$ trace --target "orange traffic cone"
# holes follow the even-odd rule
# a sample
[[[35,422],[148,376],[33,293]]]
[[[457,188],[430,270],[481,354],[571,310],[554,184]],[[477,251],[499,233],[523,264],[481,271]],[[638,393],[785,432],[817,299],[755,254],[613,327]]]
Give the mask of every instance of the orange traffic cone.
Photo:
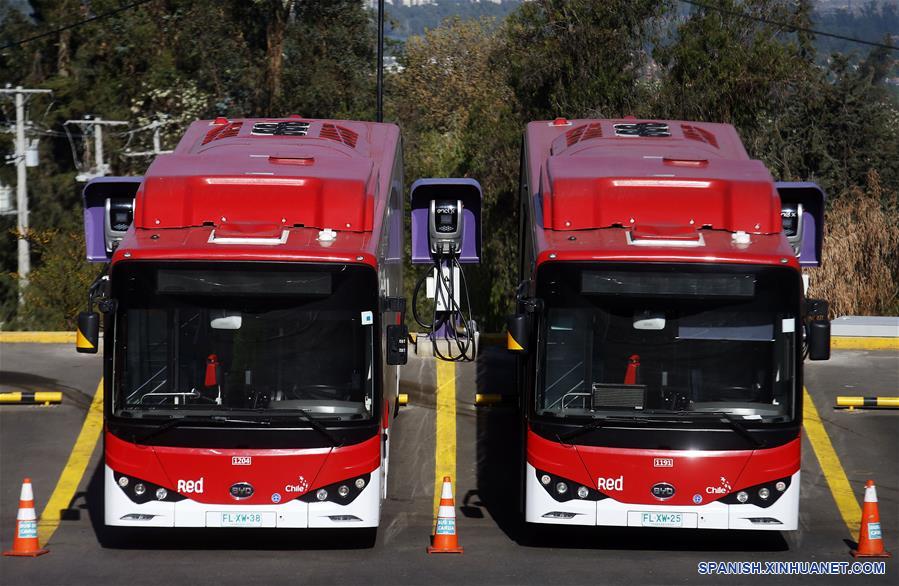
[[[456,531],[455,505],[454,500],[451,480],[450,476],[444,476],[441,498],[438,510],[437,525],[433,540],[433,544],[427,548],[428,553],[463,553],[463,548],[459,546]]]
[[[37,520],[35,512],[33,492],[30,478],[25,478],[21,490],[17,519],[17,525],[12,549],[3,552],[3,556],[17,556],[36,557],[48,553],[48,550],[40,548],[37,535]]]
[[[859,537],[858,548],[850,551],[851,555],[855,557],[881,557],[886,558],[891,557],[891,553],[885,550],[882,537],[882,532],[880,523],[876,490],[873,480],[868,480],[866,484]]]

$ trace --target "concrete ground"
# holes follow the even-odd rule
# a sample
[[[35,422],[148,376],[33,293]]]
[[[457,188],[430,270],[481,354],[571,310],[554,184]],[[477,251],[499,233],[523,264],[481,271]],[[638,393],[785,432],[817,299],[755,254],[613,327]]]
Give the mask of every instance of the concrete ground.
[[[413,404],[403,409],[393,428],[390,483],[376,545],[368,549],[348,541],[343,533],[205,530],[151,533],[124,549],[101,548],[99,449],[95,451],[77,493],[49,545],[50,554],[36,559],[0,558],[0,585],[193,584],[530,584],[669,583],[738,584],[899,583],[899,559],[886,560],[886,576],[702,576],[696,570],[702,561],[853,561],[848,555],[849,534],[811,447],[804,441],[800,530],[792,533],[590,528],[528,534],[518,521],[510,479],[516,474],[518,423],[513,412],[502,407],[474,408],[474,392],[511,392],[510,358],[499,348],[485,348],[477,364],[457,365],[457,516],[463,556],[429,556],[425,551],[431,530],[434,481],[435,369],[431,359],[413,358],[403,371],[403,390],[411,394]],[[100,376],[99,358],[77,354],[68,346],[29,344],[0,344],[0,390],[62,390],[65,396],[62,406],[0,406],[0,548],[10,547],[21,478],[33,478],[38,512],[43,509],[68,458]],[[886,547],[899,555],[899,459],[899,411],[834,411],[835,395],[896,395],[899,388],[899,352],[836,351],[829,363],[807,363],[806,383],[859,502],[866,478],[876,478]]]

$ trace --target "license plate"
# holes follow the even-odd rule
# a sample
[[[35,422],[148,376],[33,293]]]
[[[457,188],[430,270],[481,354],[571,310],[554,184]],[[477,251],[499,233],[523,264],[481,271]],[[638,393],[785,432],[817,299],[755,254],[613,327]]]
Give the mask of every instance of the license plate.
[[[640,517],[641,525],[645,527],[683,527],[683,514],[670,512],[641,512]]]
[[[207,523],[208,526],[230,527],[275,527],[275,514],[272,512],[241,512],[221,512],[208,514]]]

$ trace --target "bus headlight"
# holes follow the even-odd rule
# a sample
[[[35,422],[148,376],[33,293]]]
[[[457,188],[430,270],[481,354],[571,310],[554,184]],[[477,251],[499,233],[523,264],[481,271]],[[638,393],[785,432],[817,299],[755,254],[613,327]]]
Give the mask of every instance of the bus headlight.
[[[150,501],[155,500],[169,502],[178,502],[188,498],[181,495],[174,490],[143,479],[113,471],[113,475],[115,483],[132,502],[139,504],[144,504]]]
[[[759,488],[758,494],[761,499],[766,500],[770,497],[770,492],[768,488],[764,487],[760,489]]]
[[[778,481],[775,485],[776,490],[780,492],[781,492],[785,491],[786,487],[786,483],[782,481]]]
[[[554,500],[561,503],[567,502],[574,499],[579,499],[591,501],[598,501],[609,497],[596,489],[591,489],[588,485],[582,484],[583,480],[574,480],[567,478],[558,476],[552,473],[539,470],[535,470],[535,479],[540,487]]]
[[[340,505],[347,505],[353,502],[363,491],[367,486],[372,475],[370,473],[357,477],[353,477],[317,488],[297,497],[301,501],[309,503],[323,502],[327,501]]]
[[[737,500],[741,503],[745,503],[748,501],[749,497],[748,493],[744,491],[740,491],[737,495]]]

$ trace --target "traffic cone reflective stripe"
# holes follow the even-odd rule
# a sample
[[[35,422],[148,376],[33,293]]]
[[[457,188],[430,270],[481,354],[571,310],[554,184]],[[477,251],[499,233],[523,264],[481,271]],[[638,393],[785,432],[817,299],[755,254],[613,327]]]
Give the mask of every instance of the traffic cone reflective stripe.
[[[868,480],[866,484],[861,523],[859,535],[858,548],[849,552],[855,557],[891,557],[891,553],[885,550],[882,535],[882,529],[880,523],[876,490],[873,480]]]
[[[40,548],[37,533],[37,520],[35,511],[32,485],[30,478],[25,478],[22,486],[12,549],[2,553],[6,556],[19,556],[34,557],[48,553],[48,550]]]
[[[451,480],[449,476],[444,476],[440,503],[438,509],[437,524],[433,539],[433,544],[427,548],[428,553],[463,553],[463,548],[459,545],[456,530],[455,506]]]

